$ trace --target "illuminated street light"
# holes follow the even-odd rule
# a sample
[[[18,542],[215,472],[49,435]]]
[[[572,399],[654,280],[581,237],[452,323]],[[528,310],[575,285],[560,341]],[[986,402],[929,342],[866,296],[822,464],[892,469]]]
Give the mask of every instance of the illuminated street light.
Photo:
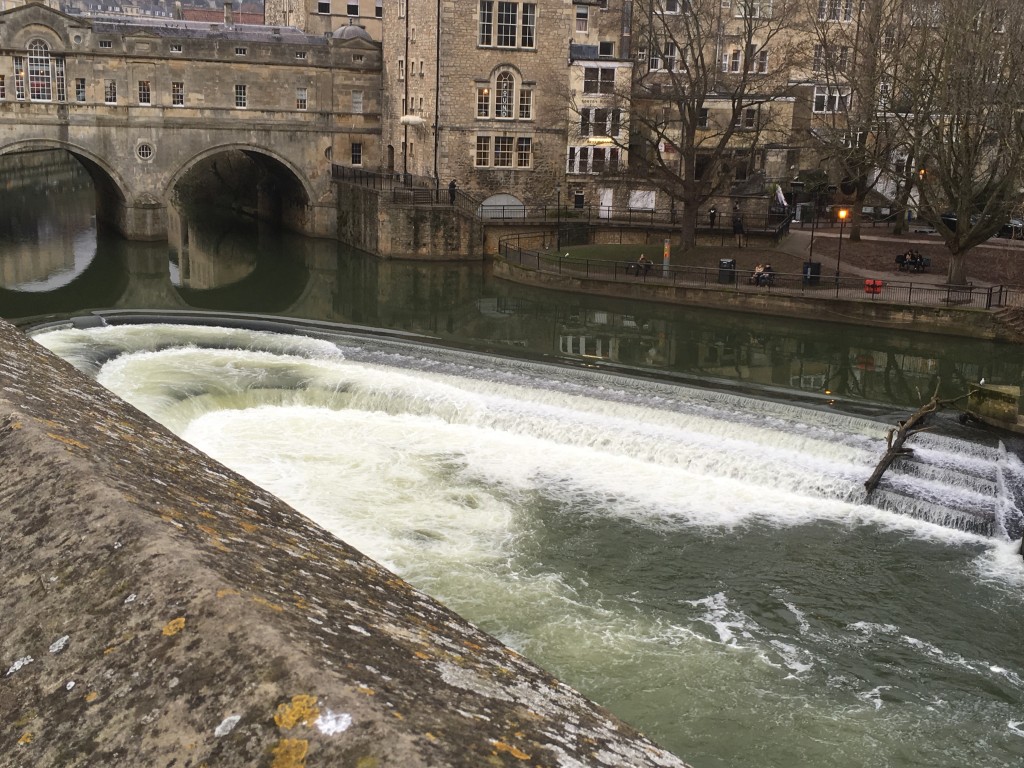
[[[835,280],[837,291],[838,291],[840,275],[840,269],[842,249],[842,242],[844,226],[849,212],[848,208],[840,208],[837,213],[840,223],[840,229]]]

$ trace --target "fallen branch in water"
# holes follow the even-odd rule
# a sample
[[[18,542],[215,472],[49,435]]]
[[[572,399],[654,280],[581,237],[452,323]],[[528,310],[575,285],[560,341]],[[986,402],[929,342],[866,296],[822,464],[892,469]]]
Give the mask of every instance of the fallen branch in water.
[[[949,400],[940,400],[938,396],[939,386],[937,382],[935,391],[928,403],[922,406],[908,419],[897,423],[897,427],[889,430],[887,434],[887,450],[873,472],[864,485],[869,495],[875,490],[885,472],[896,458],[913,454],[913,449],[904,447],[905,442],[914,435],[931,429],[925,424],[930,416],[946,407],[950,407],[969,395],[965,395]]]

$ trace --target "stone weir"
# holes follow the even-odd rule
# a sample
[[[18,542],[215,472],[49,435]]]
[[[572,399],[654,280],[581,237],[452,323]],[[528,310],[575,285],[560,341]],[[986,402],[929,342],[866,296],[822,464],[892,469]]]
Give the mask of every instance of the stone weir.
[[[350,766],[354,768],[440,766],[677,766],[684,764],[575,691],[300,515],[286,504],[186,444],[6,323],[0,322],[0,651],[0,766],[46,766]]]

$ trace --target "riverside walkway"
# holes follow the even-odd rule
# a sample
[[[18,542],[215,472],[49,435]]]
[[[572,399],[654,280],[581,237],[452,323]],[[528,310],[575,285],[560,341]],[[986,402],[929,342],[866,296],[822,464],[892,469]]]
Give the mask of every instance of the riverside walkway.
[[[1024,291],[1012,286],[972,284],[953,286],[945,283],[945,275],[932,272],[910,273],[893,279],[891,272],[846,265],[839,273],[836,259],[826,254],[816,254],[815,267],[809,267],[806,261],[802,272],[775,272],[769,281],[756,282],[753,270],[736,267],[736,259],[723,258],[714,266],[687,266],[654,264],[647,270],[636,271],[632,262],[577,257],[543,248],[543,238],[535,235],[514,235],[499,242],[499,255],[507,262],[528,270],[573,279],[597,280],[614,283],[677,287],[698,290],[766,297],[827,299],[902,306],[953,309],[993,310],[1009,307],[1024,307]],[[807,259],[810,233],[793,229],[776,248],[802,259]],[[818,232],[817,237],[823,241],[838,237],[830,232]],[[893,250],[913,243],[901,239]]]

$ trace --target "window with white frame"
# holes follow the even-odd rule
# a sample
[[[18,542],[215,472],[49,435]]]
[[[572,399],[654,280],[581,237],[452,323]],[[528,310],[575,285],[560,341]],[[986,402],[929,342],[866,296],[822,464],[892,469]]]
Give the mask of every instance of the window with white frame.
[[[357,114],[362,114],[364,111],[364,92],[361,90],[353,90],[351,94],[352,113]]]
[[[513,102],[515,91],[515,80],[513,76],[510,72],[501,72],[496,76],[494,95],[494,117],[500,119],[513,119]]]
[[[24,58],[20,56],[13,57],[15,77],[15,98],[18,100],[25,100],[26,96],[24,62]]]
[[[151,100],[152,96],[151,91],[151,83],[147,80],[140,80],[138,83],[138,103],[141,105],[151,105]]]
[[[317,7],[317,14],[330,14],[331,10],[331,5],[330,0],[318,0]]]
[[[107,104],[117,104],[117,94],[116,81],[113,79],[106,79],[104,82],[104,102]]]
[[[475,167],[487,167],[490,163],[490,136],[478,136],[476,139],[475,162]]]
[[[347,2],[347,16],[359,16],[360,12],[358,2]]]
[[[586,67],[584,70],[584,93],[591,94],[614,94],[615,90],[615,67]]]
[[[182,53],[183,49],[182,44],[177,44],[171,43],[169,49],[171,53]]]
[[[86,78],[75,78],[75,100],[78,102],[86,102]]]
[[[356,165],[354,166],[362,165],[362,142],[352,142],[350,150],[351,165]]]
[[[239,46],[234,48],[235,56],[247,56],[247,47]]]
[[[526,88],[520,88],[519,105],[519,120],[531,120],[533,117],[532,105],[533,107],[532,89]]]
[[[171,85],[172,106],[184,106],[185,100],[184,81],[174,81]]]
[[[512,167],[513,161],[513,151],[514,141],[513,137],[497,136],[494,140],[493,167]]]
[[[497,72],[492,83],[476,85],[476,116],[481,119],[490,118],[505,120],[533,120],[533,92],[531,88],[522,85],[513,73],[507,70]]]
[[[585,5],[575,5],[575,20],[576,18],[575,29],[576,32],[586,34],[589,29],[589,7]]]
[[[853,6],[854,0],[819,0],[818,17],[819,21],[839,21],[848,22],[853,20]]]
[[[608,108],[581,108],[580,113],[580,136],[617,137],[621,134],[621,110]]]
[[[52,78],[50,53],[48,45],[43,40],[33,40],[28,47],[28,70],[29,96],[31,101],[52,101]]]
[[[406,61],[402,58],[398,58],[398,80],[404,80],[406,75]]]
[[[398,0],[398,17],[403,18],[406,16],[407,0]]]
[[[375,7],[375,18],[383,18],[383,0],[376,0]]]
[[[0,74],[0,99],[6,99],[6,84],[5,75]],[[84,94],[83,98],[78,100],[84,101]],[[83,89],[84,87],[84,79],[83,81]]]
[[[528,137],[518,137],[516,141],[516,168],[528,168],[532,167],[532,138]]]
[[[533,49],[536,44],[536,14],[537,4],[533,2],[516,2],[504,0],[480,0],[478,16],[478,45],[482,47],[527,48]]]
[[[235,102],[236,108],[247,108],[247,85],[243,84],[235,84],[234,88]]]
[[[697,128],[709,128],[709,109],[703,107],[698,110],[697,119]]]
[[[665,70],[670,72],[675,71],[678,51],[676,44],[670,41],[665,44],[664,53],[662,59],[662,63]]]
[[[679,13],[681,9],[681,0],[664,0],[664,13],[674,14]]]
[[[594,174],[609,171],[614,171],[618,170],[620,151],[618,147],[592,147],[588,146],[574,147],[570,146],[568,152],[566,172],[572,174]]]
[[[298,87],[296,90],[296,110],[307,110],[308,106],[308,89],[305,87]]]
[[[728,51],[723,51],[722,56],[722,72],[733,73],[737,73],[741,72],[743,53],[740,49],[736,48]]]
[[[758,109],[750,107],[738,111],[734,127],[741,130],[752,130],[756,128],[758,123],[757,119]]]
[[[833,86],[816,86],[814,92],[813,112],[818,113],[827,113],[844,112],[848,109],[849,93],[849,88]]]
[[[747,45],[745,60],[746,71],[751,73],[760,74],[765,74],[768,70],[768,52],[764,49],[759,49],[755,44]]]
[[[752,19],[763,18],[770,18],[772,13],[772,0],[735,0],[733,4],[735,17]]]
[[[812,70],[816,72],[828,71],[833,72],[844,72],[848,67],[850,62],[851,50],[850,46],[827,47],[820,44],[815,44],[813,53]]]

